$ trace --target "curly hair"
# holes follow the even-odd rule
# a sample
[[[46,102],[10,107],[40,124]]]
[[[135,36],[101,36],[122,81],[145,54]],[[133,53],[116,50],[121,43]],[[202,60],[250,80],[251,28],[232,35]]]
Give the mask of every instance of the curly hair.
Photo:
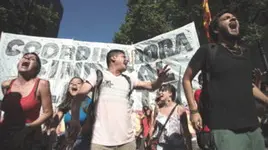
[[[210,36],[214,42],[218,42],[218,35],[213,31],[217,30],[219,24],[218,23],[220,17],[226,13],[229,13],[233,14],[235,13],[228,9],[224,9],[222,10],[215,15],[209,25],[209,32]]]
[[[168,91],[172,94],[171,99],[172,97],[172,101],[175,101],[176,97],[176,89],[172,84],[168,83],[169,84],[164,84],[160,87],[159,91]]]
[[[77,79],[81,80],[82,83],[83,81],[83,79],[79,77],[74,77],[69,81],[68,86],[66,92],[66,93],[63,98],[63,100],[61,104],[59,104],[58,109],[64,113],[68,112],[71,108],[71,103],[74,97],[74,96],[71,95],[69,91],[69,86],[71,82],[75,79]]]

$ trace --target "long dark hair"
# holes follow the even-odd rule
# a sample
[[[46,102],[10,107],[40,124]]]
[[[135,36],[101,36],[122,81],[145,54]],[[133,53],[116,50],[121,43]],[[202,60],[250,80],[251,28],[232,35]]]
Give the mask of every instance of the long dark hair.
[[[40,58],[37,53],[33,52],[30,52],[23,54],[23,57],[27,55],[34,55],[36,57],[36,61],[37,65],[36,71],[33,76],[34,77],[35,77],[40,73],[41,69],[41,62]]]
[[[171,97],[172,101],[175,101],[176,99],[176,89],[172,84],[168,83],[169,84],[164,84],[160,87],[159,91],[168,91],[172,94]]]
[[[151,119],[152,111],[149,106],[143,106],[142,110],[143,110],[144,115],[148,120],[149,125],[151,123]],[[148,115],[147,116],[147,111],[150,110],[150,114]]]
[[[69,88],[70,84],[74,79],[78,79],[81,80],[82,84],[83,83],[83,79],[79,77],[73,77],[69,82],[67,87],[66,94],[65,94],[61,103],[58,107],[58,109],[64,112],[65,113],[71,109],[71,104],[74,97],[74,95],[73,97],[69,91]]]

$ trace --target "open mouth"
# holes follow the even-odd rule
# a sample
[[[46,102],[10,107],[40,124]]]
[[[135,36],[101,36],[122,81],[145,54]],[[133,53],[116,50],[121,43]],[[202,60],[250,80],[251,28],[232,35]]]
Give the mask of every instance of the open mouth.
[[[237,28],[237,24],[236,21],[231,21],[229,24],[230,29],[234,30],[235,29]]]
[[[23,62],[21,65],[21,66],[26,67],[28,67],[30,63],[28,62]]]
[[[72,87],[71,90],[75,92],[75,91],[79,91],[78,90],[76,87]]]
[[[164,96],[161,94],[157,97],[160,99]]]

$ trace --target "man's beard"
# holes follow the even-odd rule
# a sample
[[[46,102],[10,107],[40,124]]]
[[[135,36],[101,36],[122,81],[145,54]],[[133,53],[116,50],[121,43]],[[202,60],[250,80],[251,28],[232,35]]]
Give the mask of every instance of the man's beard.
[[[231,34],[229,33],[227,28],[223,28],[225,29],[221,29],[220,32],[221,36],[226,40],[235,41],[239,41],[241,39],[240,34],[236,35]]]

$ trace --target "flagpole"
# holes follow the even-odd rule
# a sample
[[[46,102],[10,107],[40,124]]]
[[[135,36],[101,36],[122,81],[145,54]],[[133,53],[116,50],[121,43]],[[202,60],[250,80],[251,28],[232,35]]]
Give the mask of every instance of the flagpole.
[[[209,30],[209,25],[211,21],[211,15],[209,7],[208,0],[203,0],[203,5],[202,3],[203,9],[203,24],[206,36],[208,40],[208,42],[212,42],[210,37]]]

